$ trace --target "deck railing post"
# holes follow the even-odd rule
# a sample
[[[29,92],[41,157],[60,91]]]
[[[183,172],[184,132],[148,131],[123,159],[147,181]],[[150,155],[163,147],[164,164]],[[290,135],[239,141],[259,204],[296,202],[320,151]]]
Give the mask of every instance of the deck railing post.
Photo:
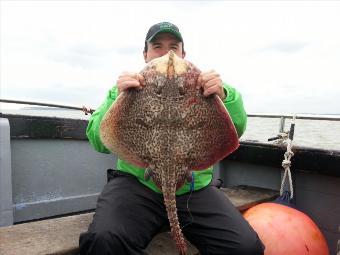
[[[280,119],[279,133],[283,133],[284,132],[285,124],[285,117],[282,116]]]
[[[12,191],[12,182],[11,161],[10,132],[10,128],[8,119],[4,118],[0,118],[0,226],[8,226],[13,224],[13,214]]]

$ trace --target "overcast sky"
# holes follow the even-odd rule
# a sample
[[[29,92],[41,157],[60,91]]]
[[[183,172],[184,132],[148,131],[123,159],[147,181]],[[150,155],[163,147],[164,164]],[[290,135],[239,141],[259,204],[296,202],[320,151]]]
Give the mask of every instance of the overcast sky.
[[[140,71],[145,64],[142,55],[146,32],[150,26],[161,21],[169,21],[177,24],[184,38],[187,59],[203,70],[214,69],[219,72],[225,82],[237,88],[243,96],[245,107],[248,112],[287,113],[340,113],[340,1],[167,1],[9,1],[1,0],[1,98],[68,104],[77,106],[86,105],[97,108],[122,71]]]

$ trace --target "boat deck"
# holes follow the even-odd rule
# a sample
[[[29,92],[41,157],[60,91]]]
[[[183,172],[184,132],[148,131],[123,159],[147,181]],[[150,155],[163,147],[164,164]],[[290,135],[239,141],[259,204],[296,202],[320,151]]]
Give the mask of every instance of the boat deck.
[[[93,217],[93,213],[82,214],[45,220],[26,223],[0,228],[0,250],[2,255],[51,254],[66,255],[77,254],[78,250],[78,242],[80,233],[85,232]],[[278,192],[273,190],[254,187],[240,186],[229,188],[222,188],[221,190],[232,202],[240,211],[246,210],[256,204],[272,200],[278,196]],[[155,237],[146,250],[147,254],[158,255],[167,255],[178,254],[175,244],[170,236],[169,232],[165,231]],[[197,248],[189,244],[190,254],[198,254]]]

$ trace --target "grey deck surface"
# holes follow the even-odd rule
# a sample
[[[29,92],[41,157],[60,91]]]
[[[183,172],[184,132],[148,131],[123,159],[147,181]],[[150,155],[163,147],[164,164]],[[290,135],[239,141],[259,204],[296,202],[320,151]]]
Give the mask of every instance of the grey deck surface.
[[[62,255],[77,254],[78,248],[78,241],[80,233],[85,232],[93,218],[93,213],[82,214],[21,224],[0,228],[0,255],[22,255],[55,254]],[[277,191],[259,188],[243,186],[229,188],[222,188],[221,190],[232,202],[240,211],[244,210],[256,204],[274,199],[278,195]],[[168,232],[164,232],[157,235],[149,245],[147,249],[148,254],[155,255],[163,255],[178,254],[175,245]],[[192,246],[189,247],[190,254],[198,254],[198,251]]]

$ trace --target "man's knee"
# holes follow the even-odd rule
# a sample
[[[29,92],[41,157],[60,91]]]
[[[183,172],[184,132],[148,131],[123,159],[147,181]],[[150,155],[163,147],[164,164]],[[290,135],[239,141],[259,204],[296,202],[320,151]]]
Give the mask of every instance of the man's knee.
[[[244,255],[262,255],[264,254],[264,250],[265,248],[263,244],[256,233],[255,232],[253,236],[248,236],[248,238],[244,238],[240,241],[239,245],[235,248],[235,251],[231,254]]]
[[[218,245],[210,246],[211,247],[206,246],[201,250],[203,251],[200,250],[202,254],[219,254],[223,255],[227,254],[238,255],[263,255],[264,253],[264,248],[265,248],[263,244],[256,233],[254,232],[253,234],[241,236],[234,240],[235,241],[227,240],[223,242]]]
[[[122,238],[117,234],[110,231],[104,231],[88,232],[81,234],[79,241],[80,255],[100,254],[127,254],[124,243],[122,242]]]

